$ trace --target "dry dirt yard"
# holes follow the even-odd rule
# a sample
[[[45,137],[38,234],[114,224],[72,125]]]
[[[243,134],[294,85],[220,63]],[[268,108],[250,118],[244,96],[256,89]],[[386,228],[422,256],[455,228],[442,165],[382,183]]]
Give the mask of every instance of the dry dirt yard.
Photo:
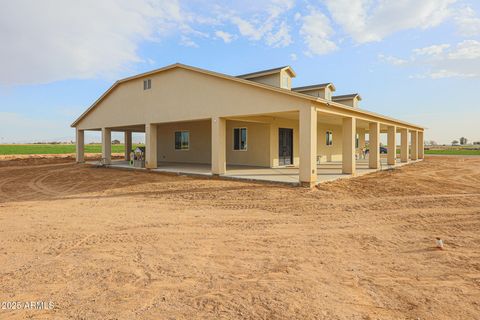
[[[74,164],[71,159],[23,159],[0,162],[0,301],[50,301],[55,304],[52,310],[0,310],[0,319],[322,319],[480,319],[480,157],[429,157],[426,161],[394,170],[326,184],[314,190],[243,182],[194,178],[99,168]],[[445,251],[434,249],[437,235],[445,240]]]

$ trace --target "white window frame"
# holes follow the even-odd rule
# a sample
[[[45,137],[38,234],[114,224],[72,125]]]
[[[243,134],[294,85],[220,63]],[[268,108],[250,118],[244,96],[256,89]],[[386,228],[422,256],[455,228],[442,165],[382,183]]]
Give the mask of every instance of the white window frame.
[[[175,130],[174,133],[174,150],[177,151],[189,151],[190,149],[191,140],[190,137],[190,131],[188,130]],[[183,148],[177,149],[176,146],[176,133],[179,132],[180,132],[180,137],[182,137],[182,134],[185,132],[189,133],[188,134],[188,148],[184,149]],[[180,141],[180,145],[182,146],[182,141]]]
[[[232,130],[232,150],[236,152],[239,151],[248,151],[248,140],[249,142],[248,133],[248,128],[246,127],[234,127]],[[245,129],[245,130],[246,136],[245,134],[246,140],[246,144],[245,142],[246,147],[243,149],[235,149],[235,129],[239,129],[241,133],[241,129]],[[241,145],[241,141],[239,139],[239,146]],[[240,135],[241,137],[241,134]]]
[[[329,147],[333,146],[333,131],[331,130],[327,130],[326,133],[326,146]],[[331,138],[327,140],[327,135],[331,136],[329,137]],[[330,141],[330,145],[329,143]]]
[[[143,89],[144,91],[152,89],[151,88],[151,79],[144,79],[143,82]]]

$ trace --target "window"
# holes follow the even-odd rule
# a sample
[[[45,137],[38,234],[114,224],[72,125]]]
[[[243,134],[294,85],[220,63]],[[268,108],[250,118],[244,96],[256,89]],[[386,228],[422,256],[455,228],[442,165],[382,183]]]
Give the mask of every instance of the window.
[[[247,150],[247,128],[234,128],[234,150]]]
[[[355,148],[359,148],[359,134],[356,134],[356,137]]]
[[[144,80],[143,85],[144,83],[144,90],[152,89],[151,88],[151,79],[148,79]]]
[[[326,131],[326,144],[327,146],[331,146],[333,143],[333,135],[332,131]]]
[[[175,134],[175,150],[189,150],[189,131],[176,131]]]

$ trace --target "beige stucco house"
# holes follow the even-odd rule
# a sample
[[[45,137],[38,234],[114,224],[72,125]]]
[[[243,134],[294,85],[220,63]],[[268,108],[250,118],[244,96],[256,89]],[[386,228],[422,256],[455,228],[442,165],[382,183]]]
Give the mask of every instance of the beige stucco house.
[[[400,161],[406,162],[423,158],[423,127],[361,109],[358,105],[361,98],[359,94],[333,95],[337,88],[331,83],[292,88],[292,80],[296,75],[292,68],[288,66],[237,76],[231,76],[180,64],[176,64],[117,81],[71,125],[76,128],[77,162],[84,162],[84,131],[89,130],[102,131],[102,157],[107,164],[111,163],[111,131],[124,132],[127,148],[131,150],[132,132],[145,132],[146,149],[145,166],[150,169],[160,167],[165,163],[183,163],[208,165],[213,175],[225,175],[229,165],[271,168],[297,167],[299,182],[310,187],[317,183],[317,169],[320,164],[334,161],[341,162],[341,169],[344,174],[355,174],[359,151],[365,146],[365,135],[369,134],[369,149],[368,168],[378,169],[380,165],[380,134],[385,133],[388,137],[386,162],[390,165],[396,164],[397,131],[400,135]]]

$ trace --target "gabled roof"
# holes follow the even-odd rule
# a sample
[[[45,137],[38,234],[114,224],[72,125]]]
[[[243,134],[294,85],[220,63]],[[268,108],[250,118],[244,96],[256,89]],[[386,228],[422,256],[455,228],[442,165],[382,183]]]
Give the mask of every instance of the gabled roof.
[[[75,127],[81,119],[82,119],[91,111],[119,85],[123,83],[137,79],[146,77],[177,68],[180,68],[213,76],[254,86],[278,92],[297,97],[314,101],[318,101],[317,98],[299,93],[293,92],[291,90],[278,87],[271,86],[241,78],[220,73],[195,67],[186,65],[180,63],[176,63],[164,67],[139,74],[118,80],[106,91],[83,113],[71,124],[71,127]],[[267,74],[272,74],[276,72],[273,70],[281,70],[287,68],[295,77],[295,74],[289,65],[279,68],[261,71],[262,72],[267,72]]]
[[[296,74],[293,69],[289,66],[284,66],[280,67],[266,70],[263,70],[251,73],[244,74],[236,76],[237,78],[248,79],[278,73],[283,70],[287,71],[290,75],[292,77],[296,77]]]
[[[351,94],[343,95],[333,96],[332,99],[333,101],[337,101],[348,100],[356,98],[360,101],[362,100],[361,96],[357,93],[353,93],[355,94]]]
[[[122,83],[168,71],[177,68],[188,70],[199,73],[216,77],[227,80],[245,84],[250,86],[259,88],[302,99],[311,101],[324,103],[325,105],[347,110],[352,109],[342,104],[316,97],[282,88],[272,86],[220,73],[199,68],[177,63],[161,68],[122,79],[117,81],[105,92],[83,113],[70,125],[74,127],[104,99],[118,86]],[[400,120],[365,110],[357,108],[356,112],[363,114],[382,118],[404,124],[405,125],[419,128],[423,128],[423,127]]]
[[[329,82],[327,83],[317,84],[313,85],[298,87],[297,87],[290,89],[297,92],[301,92],[313,90],[323,89],[329,86],[331,87],[334,92],[336,89],[333,83]]]

